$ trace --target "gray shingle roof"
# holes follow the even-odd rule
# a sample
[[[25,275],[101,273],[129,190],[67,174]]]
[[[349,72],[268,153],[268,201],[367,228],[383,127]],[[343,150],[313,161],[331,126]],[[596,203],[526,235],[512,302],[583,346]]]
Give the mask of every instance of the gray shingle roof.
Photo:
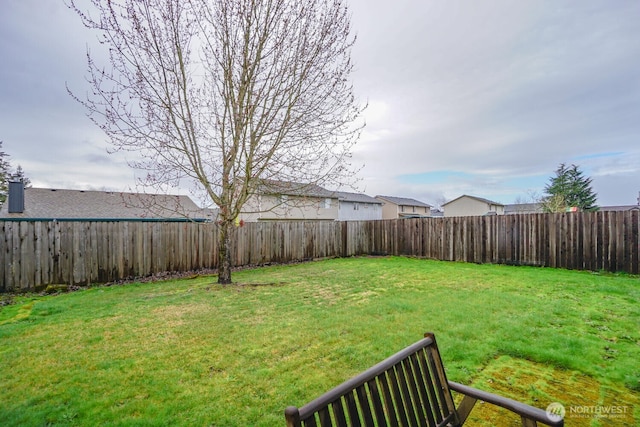
[[[636,209],[640,209],[640,205],[619,205],[615,206],[600,206],[599,209],[601,211],[627,211]]]
[[[401,206],[415,206],[426,207],[431,208],[431,205],[427,204],[411,198],[396,197],[390,196],[385,196],[377,195],[376,198],[382,200]]]
[[[520,203],[518,204],[510,204],[504,205],[504,210],[505,214],[520,213],[543,213],[543,208],[541,203]]]
[[[379,200],[364,194],[359,193],[341,192],[337,191],[332,193],[341,201],[350,202],[364,203],[375,204],[383,204]]]
[[[316,184],[271,180],[263,180],[258,188],[258,192],[264,194],[285,195],[307,197],[332,198],[337,198],[334,192],[325,189]]]
[[[26,188],[24,193],[25,209],[23,213],[8,213],[8,203],[4,203],[0,211],[0,217],[5,218],[80,219],[141,219],[145,218],[162,219],[210,219],[207,212],[199,207],[187,196],[95,191],[37,188]]]

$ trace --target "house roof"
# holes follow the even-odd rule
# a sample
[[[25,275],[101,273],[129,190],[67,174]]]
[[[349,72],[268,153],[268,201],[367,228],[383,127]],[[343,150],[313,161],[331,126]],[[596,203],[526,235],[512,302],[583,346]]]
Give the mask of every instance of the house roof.
[[[498,202],[492,201],[491,200],[479,197],[467,195],[463,195],[456,198],[443,204],[442,206],[444,206],[466,197],[466,198],[470,198],[487,204],[500,206],[504,206],[504,205]]]
[[[337,196],[340,201],[361,203],[378,204],[382,204],[382,202],[374,198],[364,194],[359,193],[341,192],[336,191],[332,193]]]
[[[401,206],[413,206],[426,207],[431,208],[431,205],[427,204],[411,198],[407,198],[390,196],[385,196],[377,195],[376,198],[385,201]]]
[[[334,192],[325,189],[316,184],[306,183],[300,183],[284,181],[270,180],[263,180],[258,187],[258,192],[264,194],[269,194],[286,195],[306,197],[333,198],[338,198]]]
[[[211,219],[210,214],[196,205],[188,196],[97,191],[38,188],[25,188],[24,193],[24,213],[8,213],[8,203],[4,204],[0,210],[0,218],[77,219],[198,219]]]
[[[543,213],[543,208],[541,203],[520,203],[518,204],[510,204],[504,205],[505,209],[505,214],[520,213]]]
[[[620,205],[616,206],[600,206],[599,209],[601,211],[627,211],[636,209],[640,209],[640,205]]]
[[[505,205],[505,214],[516,213],[543,213],[543,208],[541,203],[524,203],[522,204],[511,204]],[[640,205],[616,205],[614,206],[600,206],[598,209],[601,211],[619,211],[640,210]]]

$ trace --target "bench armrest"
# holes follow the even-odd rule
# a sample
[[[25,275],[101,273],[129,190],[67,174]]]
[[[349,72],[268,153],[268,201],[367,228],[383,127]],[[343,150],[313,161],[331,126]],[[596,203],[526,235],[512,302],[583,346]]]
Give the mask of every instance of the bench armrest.
[[[471,410],[476,400],[480,400],[492,404],[502,407],[521,416],[523,420],[529,420],[551,426],[563,426],[565,422],[561,419],[556,421],[548,418],[546,411],[520,402],[488,392],[477,389],[451,381],[448,381],[450,389],[462,394],[465,396],[459,410],[460,416],[463,422]],[[530,424],[535,426],[535,423]]]

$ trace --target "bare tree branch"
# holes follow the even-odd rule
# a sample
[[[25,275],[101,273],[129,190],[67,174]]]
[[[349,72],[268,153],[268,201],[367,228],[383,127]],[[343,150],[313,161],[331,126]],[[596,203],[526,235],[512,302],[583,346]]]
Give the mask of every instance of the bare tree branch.
[[[350,16],[345,0],[146,0],[92,0],[90,9],[74,0],[68,6],[77,13],[85,26],[99,31],[101,43],[109,49],[109,68],[102,68],[88,51],[88,80],[91,90],[86,98],[73,97],[85,106],[91,119],[104,130],[115,150],[133,151],[139,155],[130,165],[147,172],[141,183],[163,189],[189,181],[220,209],[221,254],[219,282],[230,283],[229,230],[246,202],[263,180],[291,181],[319,185],[338,185],[353,176],[350,153],[360,134],[359,120],[363,107],[356,101],[350,77],[353,67],[350,55],[355,39],[351,34]]]

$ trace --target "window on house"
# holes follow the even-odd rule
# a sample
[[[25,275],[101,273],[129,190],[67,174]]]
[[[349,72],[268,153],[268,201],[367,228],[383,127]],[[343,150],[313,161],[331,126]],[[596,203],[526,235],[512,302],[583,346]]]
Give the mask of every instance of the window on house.
[[[331,207],[331,199],[328,198],[324,200],[324,208],[326,209],[330,209]]]

